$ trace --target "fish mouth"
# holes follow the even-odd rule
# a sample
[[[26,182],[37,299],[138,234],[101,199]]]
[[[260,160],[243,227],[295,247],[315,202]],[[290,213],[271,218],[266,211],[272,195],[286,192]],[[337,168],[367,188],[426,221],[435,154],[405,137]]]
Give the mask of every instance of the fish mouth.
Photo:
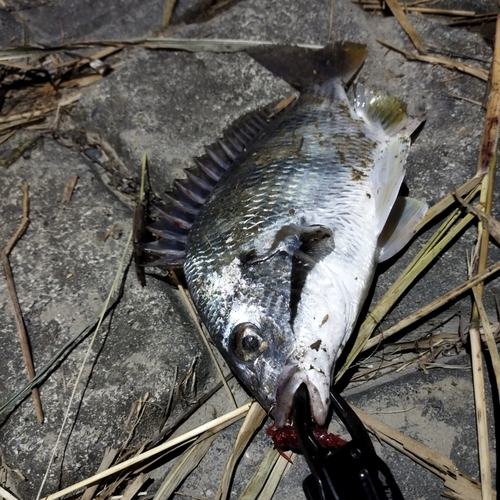
[[[313,378],[318,379],[313,382],[309,372],[302,369],[298,364],[294,363],[285,366],[280,376],[276,394],[276,405],[272,413],[277,426],[280,428],[287,424],[291,423],[291,413],[295,394],[300,385],[305,384],[309,394],[310,408],[312,416],[317,425],[322,426],[325,424],[329,412],[330,402],[330,396],[329,394],[330,382],[326,377],[322,380],[316,376]]]

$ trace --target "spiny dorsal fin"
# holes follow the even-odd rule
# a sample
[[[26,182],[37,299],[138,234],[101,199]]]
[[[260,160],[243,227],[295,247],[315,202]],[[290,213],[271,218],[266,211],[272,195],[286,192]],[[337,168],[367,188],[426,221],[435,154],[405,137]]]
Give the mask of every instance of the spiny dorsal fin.
[[[281,111],[277,112],[275,106],[271,105],[251,112],[240,118],[224,131],[223,137],[205,148],[206,154],[194,159],[195,166],[185,169],[186,179],[174,181],[174,190],[166,195],[166,203],[153,205],[149,216],[155,221],[148,226],[148,230],[158,239],[150,243],[142,244],[140,250],[158,259],[146,265],[159,267],[176,268],[182,267],[186,249],[187,236],[198,212],[219,181],[239,158],[244,154],[248,146],[258,138],[263,132],[269,128]]]

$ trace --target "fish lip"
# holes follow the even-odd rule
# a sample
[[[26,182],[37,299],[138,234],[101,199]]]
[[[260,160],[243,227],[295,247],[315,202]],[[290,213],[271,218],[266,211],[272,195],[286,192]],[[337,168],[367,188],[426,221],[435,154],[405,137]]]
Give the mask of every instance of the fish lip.
[[[311,381],[306,372],[302,370],[298,363],[292,362],[284,366],[280,376],[276,392],[276,405],[272,413],[274,419],[279,429],[287,424],[291,423],[291,413],[295,394],[300,385],[305,384],[308,390],[312,416],[317,425],[322,426],[325,424],[329,411],[330,404],[329,391],[327,397],[322,397],[321,391],[316,384]]]

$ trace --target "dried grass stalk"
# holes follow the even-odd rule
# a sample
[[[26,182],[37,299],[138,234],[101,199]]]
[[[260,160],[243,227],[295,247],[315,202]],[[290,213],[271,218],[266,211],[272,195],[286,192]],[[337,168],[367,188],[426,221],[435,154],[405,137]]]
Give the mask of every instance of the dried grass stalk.
[[[475,15],[475,11],[463,10],[442,9],[438,8],[416,7],[406,6],[404,11],[411,12],[418,12],[423,14],[440,15],[451,16],[474,17]],[[370,11],[379,11],[384,9],[380,5],[374,4],[363,4],[363,9]],[[363,3],[361,2],[352,2],[355,3]]]
[[[201,434],[211,429],[221,429],[230,425],[244,416],[249,410],[251,403],[246,403],[237,409],[218,418],[211,421],[168,441],[157,447],[151,449],[130,459],[118,464],[103,472],[95,475],[57,492],[47,496],[42,500],[54,500],[62,497],[68,494],[101,481],[103,479],[128,468],[136,464],[157,456],[167,451],[189,442]]]
[[[385,41],[376,40],[382,45],[403,55],[409,60],[425,62],[432,64],[440,65],[444,67],[462,72],[478,78],[484,81],[488,81],[489,77],[489,73],[481,68],[453,59],[435,55],[424,55],[420,54],[418,55],[412,54]]]
[[[2,498],[5,500],[19,500],[18,498],[8,491],[1,486],[0,487],[0,498]]]
[[[460,296],[472,288],[483,282],[486,279],[500,272],[500,262],[498,262],[482,272],[471,278],[449,292],[445,294],[429,304],[418,310],[383,332],[373,337],[366,342],[362,349],[364,351],[372,348],[384,340],[395,334],[431,313],[451,301]]]
[[[24,181],[23,188],[23,215],[22,220],[13,236],[0,254],[3,266],[10,298],[23,356],[28,375],[28,378],[31,382],[35,377],[35,372],[28,335],[16,291],[14,279],[9,259],[9,255],[29,223],[29,202],[28,183]],[[42,424],[44,420],[43,410],[39,393],[38,387],[33,387],[31,391],[34,404],[36,417],[39,423]]]
[[[478,444],[481,484],[482,500],[493,500],[491,469],[487,423],[484,376],[482,362],[481,342],[479,328],[473,323],[469,329],[472,370],[474,390],[474,397],[478,438]]]
[[[484,328],[489,328],[489,322],[481,300],[483,285],[479,284],[473,291],[475,300],[471,318],[470,337],[471,357],[473,369],[474,393],[478,439],[480,471],[482,482],[482,496],[483,500],[493,499],[493,495],[487,422],[484,381],[482,370],[482,360],[481,341],[479,331],[479,320],[481,316]],[[494,50],[491,74],[491,84],[477,169],[478,174],[484,174],[479,201],[487,215],[491,215],[499,130],[500,102],[500,14],[497,19]],[[478,224],[478,238],[477,249],[478,262],[477,269],[479,273],[486,268],[489,242],[489,232],[483,217]],[[493,342],[490,354],[495,369],[496,385],[500,384],[498,352]]]
[[[400,5],[397,0],[385,0],[386,3],[394,16],[400,24],[403,29],[407,34],[417,50],[421,54],[427,54],[427,52],[422,41]]]
[[[236,465],[245,449],[255,433],[259,429],[266,417],[266,412],[257,401],[254,401],[247,414],[232,449],[231,454],[225,468],[221,483],[215,496],[215,500],[225,500],[229,497],[230,491],[229,491],[231,480],[233,476]]]
[[[194,444],[181,455],[161,485],[154,497],[154,500],[168,500],[173,494],[179,486],[186,478],[198,465],[208,451],[214,440],[218,437],[219,433],[215,433],[211,431],[208,431],[200,436]]]
[[[477,287],[473,287],[474,298],[480,317],[484,332],[484,336],[488,349],[497,383],[496,388],[500,398],[500,387],[497,382],[500,381],[500,357],[498,351],[494,334],[479,291]]]
[[[188,39],[176,38],[131,38],[122,40],[98,41],[85,43],[85,42],[69,44],[55,48],[49,48],[29,47],[23,46],[0,50],[0,61],[10,61],[33,57],[38,57],[94,47],[112,47],[117,50],[127,47],[138,47],[154,49],[160,49],[183,50],[190,52],[207,52],[230,53],[245,51],[250,48],[266,45],[278,45],[274,42],[258,40],[224,39],[198,39],[192,38]],[[321,49],[324,45],[308,44],[297,44],[297,46],[313,49]]]
[[[274,446],[271,446],[251,478],[245,487],[238,500],[256,500],[259,498],[260,494],[273,471],[276,464],[280,456]]]
[[[74,174],[69,180],[66,184],[64,188],[63,194],[61,198],[61,203],[69,203],[70,201],[78,179],[78,174]]]
[[[115,459],[118,453],[118,449],[107,448],[101,463],[97,471],[97,474],[106,470],[111,466]],[[100,484],[98,483],[86,489],[82,496],[80,500],[92,500]]]
[[[425,226],[437,216],[444,212],[448,208],[455,204],[457,195],[461,197],[466,196],[469,192],[473,197],[477,192],[476,188],[481,184],[483,177],[482,175],[476,175],[454,190],[454,192],[449,194],[443,198],[434,205],[430,207],[417,229],[417,231]]]
[[[162,24],[162,28],[166,28],[170,23],[177,0],[166,0],[163,15]]]
[[[453,461],[426,446],[396,430],[360,409],[352,407],[367,428],[371,432],[380,440],[387,443],[443,480],[445,487],[449,488],[453,494],[450,498],[454,498],[458,500],[480,500],[481,496],[481,491],[480,486],[474,479],[459,471]]]
[[[295,456],[293,452],[285,453],[287,459],[280,455],[277,460],[258,498],[260,500],[272,500],[279,483],[284,475],[285,475],[293,463],[294,456]]]
[[[140,475],[136,477],[134,481],[129,485],[121,497],[121,500],[132,500],[140,490],[144,484],[149,478],[148,474],[141,473]]]
[[[486,175],[490,170],[490,167],[494,165],[493,159],[496,153],[499,133],[500,99],[500,61],[497,60],[500,55],[500,50],[498,36],[500,35],[498,26],[499,22],[497,19],[497,30],[495,38],[495,45],[492,66],[490,92],[487,105],[485,122],[484,126],[481,146],[477,169],[478,174]]]
[[[500,222],[487,213],[475,207],[463,200],[457,193],[456,196],[457,199],[468,211],[476,216],[481,222],[484,226],[490,236],[491,235],[500,245]]]

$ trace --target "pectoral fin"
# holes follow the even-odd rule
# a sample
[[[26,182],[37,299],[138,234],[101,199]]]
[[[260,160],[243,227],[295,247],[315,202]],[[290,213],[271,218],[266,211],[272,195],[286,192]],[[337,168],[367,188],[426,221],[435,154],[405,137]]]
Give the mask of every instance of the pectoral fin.
[[[379,263],[389,259],[399,252],[411,239],[415,233],[418,225],[426,213],[428,208],[427,204],[421,201],[405,197],[398,197],[395,203],[385,226],[379,238],[378,244],[380,249]]]

